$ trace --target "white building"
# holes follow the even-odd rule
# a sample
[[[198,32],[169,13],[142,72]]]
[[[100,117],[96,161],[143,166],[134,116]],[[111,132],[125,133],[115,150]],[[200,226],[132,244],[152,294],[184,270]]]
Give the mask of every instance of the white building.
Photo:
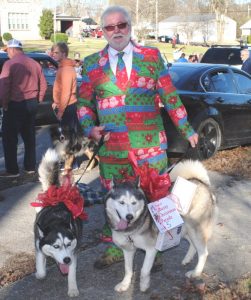
[[[13,38],[23,41],[24,40],[37,40],[41,39],[39,26],[40,18],[42,14],[43,8],[42,4],[43,0],[0,0],[0,33],[1,37],[6,31],[12,34]],[[82,27],[81,17],[73,17],[62,14],[58,14],[56,17],[56,32],[62,32],[66,33],[72,37],[78,37]]]
[[[215,43],[220,40],[225,43],[232,42],[236,40],[236,21],[226,16],[222,15],[221,18],[221,22],[217,21],[215,14],[189,14],[185,16],[172,16],[160,22],[159,23],[159,36],[164,35],[168,35],[172,37],[175,34],[179,34],[180,41],[184,43],[191,42],[203,43],[204,42],[211,43]]]
[[[19,40],[34,40],[41,39],[38,26],[40,18],[42,14],[42,1],[38,0],[1,0],[0,17],[0,33],[1,37],[5,32],[11,33],[13,37]]]
[[[240,25],[241,32],[241,36],[246,36],[251,35],[251,20],[250,20],[247,22],[241,26]]]
[[[82,22],[80,17],[74,17],[66,15],[62,13],[63,14],[58,14],[56,17],[56,32],[62,32],[68,34],[68,36],[74,37],[78,37],[83,28],[83,22]]]

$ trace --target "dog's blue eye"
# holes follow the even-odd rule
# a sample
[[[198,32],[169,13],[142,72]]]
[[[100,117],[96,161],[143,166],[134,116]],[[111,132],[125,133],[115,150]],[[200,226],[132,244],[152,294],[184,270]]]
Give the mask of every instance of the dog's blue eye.
[[[71,242],[70,242],[65,246],[70,247],[71,246]]]
[[[56,249],[60,248],[59,247],[59,245],[54,245],[53,247]]]
[[[132,205],[136,205],[137,203],[136,202],[132,202]]]

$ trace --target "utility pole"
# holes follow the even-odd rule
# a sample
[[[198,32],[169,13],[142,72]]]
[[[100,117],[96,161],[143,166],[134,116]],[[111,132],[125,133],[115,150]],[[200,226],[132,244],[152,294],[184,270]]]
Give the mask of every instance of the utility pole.
[[[136,0],[136,34],[138,40],[139,26],[139,0]]]
[[[54,45],[56,42],[56,11],[57,3],[55,0],[54,13],[54,27],[53,25],[54,31]]]
[[[158,40],[158,0],[155,0],[155,22],[156,20],[155,29],[155,33],[156,31],[155,36],[156,40]]]

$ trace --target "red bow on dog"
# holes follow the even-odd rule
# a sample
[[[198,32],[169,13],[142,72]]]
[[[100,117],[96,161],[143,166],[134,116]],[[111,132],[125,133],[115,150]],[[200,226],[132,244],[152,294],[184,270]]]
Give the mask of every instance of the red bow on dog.
[[[38,207],[55,206],[60,202],[64,203],[67,208],[71,212],[74,219],[79,217],[85,221],[88,217],[84,209],[84,200],[79,191],[77,186],[71,184],[70,175],[66,175],[63,182],[62,186],[58,187],[54,185],[50,186],[46,192],[38,194],[38,202],[33,202],[30,204],[34,207]]]
[[[128,157],[133,167],[133,168],[135,175],[140,177],[140,185],[142,189],[146,195],[149,201],[155,201],[160,199],[164,197],[169,193],[169,189],[171,185],[171,181],[168,173],[163,173],[165,174],[160,175],[158,170],[150,167],[148,163],[144,163],[143,165],[139,166],[138,165],[137,160],[133,151],[129,151]],[[128,179],[130,178],[125,178]]]

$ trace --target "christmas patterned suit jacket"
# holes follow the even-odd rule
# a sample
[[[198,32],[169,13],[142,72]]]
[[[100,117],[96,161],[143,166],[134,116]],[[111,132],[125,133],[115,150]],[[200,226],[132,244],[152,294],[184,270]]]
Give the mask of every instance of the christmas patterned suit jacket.
[[[119,178],[123,178],[127,174],[132,175],[132,168],[128,156],[129,151],[133,152],[137,160],[139,165],[147,161],[151,167],[157,168],[161,174],[167,165],[166,148],[167,150],[167,139],[165,133],[161,116],[159,110],[159,102],[161,101],[173,122],[185,138],[191,136],[194,132],[187,120],[187,113],[172,83],[169,75],[162,58],[158,49],[134,45],[133,52],[132,70],[128,82],[117,82],[116,77],[110,67],[108,52],[108,45],[101,51],[85,58],[83,65],[83,81],[79,93],[78,116],[86,136],[89,136],[93,126],[104,125],[106,130],[110,132],[110,138],[101,148],[99,152],[100,162],[100,175],[103,185],[109,189],[112,177]]]

